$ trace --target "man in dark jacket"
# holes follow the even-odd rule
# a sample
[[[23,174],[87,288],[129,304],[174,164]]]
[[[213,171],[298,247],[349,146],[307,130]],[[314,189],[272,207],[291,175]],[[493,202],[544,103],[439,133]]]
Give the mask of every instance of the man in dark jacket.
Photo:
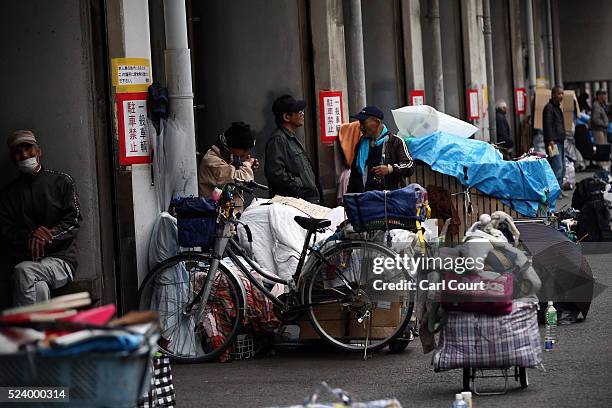
[[[16,306],[32,304],[50,299],[50,289],[59,288],[71,281],[77,265],[77,251],[76,240],[81,214],[73,179],[67,174],[43,168],[41,164],[41,150],[34,135],[31,131],[20,130],[10,136],[7,141],[12,160],[20,171],[21,175],[4,189],[0,198],[0,232],[3,242],[8,244],[15,258],[15,264],[12,277],[14,287],[13,302]]]
[[[508,151],[514,147],[514,143],[509,124],[506,116],[508,108],[507,104],[504,100],[500,100],[495,103],[496,115],[496,126],[497,142],[505,153],[506,156]]]
[[[274,101],[272,108],[277,127],[266,144],[265,173],[272,195],[279,195],[300,198],[315,203],[321,203],[321,194],[317,177],[311,162],[302,144],[296,136],[297,130],[304,125],[304,114],[305,102],[295,100],[291,95],[283,95]]]
[[[551,92],[551,99],[544,108],[543,113],[543,125],[544,141],[547,151],[549,162],[560,186],[563,185],[563,179],[565,171],[564,152],[564,142],[566,138],[563,115],[561,107],[564,92],[562,86],[555,86]]]
[[[354,193],[375,190],[392,190],[400,188],[404,185],[404,179],[412,174],[414,170],[414,163],[404,141],[389,131],[383,122],[384,117],[383,113],[377,106],[367,106],[351,118],[359,120],[362,132],[362,137],[356,146],[355,157],[351,166],[351,172],[347,192]]]

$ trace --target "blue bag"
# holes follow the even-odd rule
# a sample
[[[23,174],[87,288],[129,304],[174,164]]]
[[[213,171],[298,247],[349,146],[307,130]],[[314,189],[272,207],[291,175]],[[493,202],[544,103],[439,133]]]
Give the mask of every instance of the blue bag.
[[[176,213],[178,230],[178,242],[181,247],[201,247],[203,251],[210,249],[214,242],[216,230],[216,220],[217,216],[216,209],[216,204],[211,198],[195,197],[180,197],[173,200],[172,203]]]
[[[370,191],[362,193],[350,193],[344,195],[345,209],[350,222],[355,231],[360,231],[376,229],[382,229],[403,228],[412,230],[416,228],[415,221],[418,220],[423,221],[423,217],[417,216],[417,203],[419,199],[419,190],[412,185],[400,189],[389,191]]]

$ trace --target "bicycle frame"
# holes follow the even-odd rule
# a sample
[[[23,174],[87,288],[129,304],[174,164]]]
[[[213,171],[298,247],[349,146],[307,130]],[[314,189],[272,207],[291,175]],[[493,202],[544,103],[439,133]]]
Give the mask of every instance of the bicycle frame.
[[[299,281],[307,254],[314,254],[317,258],[328,266],[334,266],[338,275],[344,284],[350,291],[352,295],[358,294],[351,286],[341,270],[327,260],[319,250],[309,245],[314,232],[308,231],[295,273],[291,279],[287,280],[279,278],[262,269],[252,260],[232,237],[232,222],[226,219],[223,223],[223,227],[218,229],[218,234],[215,241],[209,272],[206,277],[204,285],[185,309],[185,313],[190,313],[194,305],[199,302],[206,302],[212,288],[214,276],[225,253],[237,267],[242,271],[249,281],[279,308],[284,311],[300,311],[307,310],[310,306],[338,303],[338,301],[328,301],[292,306],[282,301],[270,292],[259,280],[254,277],[247,266],[241,261],[240,256],[254,270],[266,279],[289,286],[292,292],[296,290],[295,282]]]

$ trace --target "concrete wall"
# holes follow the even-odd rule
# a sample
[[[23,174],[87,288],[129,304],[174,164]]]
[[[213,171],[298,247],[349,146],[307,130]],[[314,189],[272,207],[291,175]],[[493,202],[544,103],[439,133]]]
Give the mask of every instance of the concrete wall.
[[[510,41],[511,43],[508,13],[508,0],[490,1],[491,9],[492,37],[493,60],[494,64],[495,100],[504,99],[509,106],[507,117],[508,121],[511,125],[511,130],[516,133],[514,124],[515,108],[512,63]]]
[[[204,106],[197,114],[196,120],[199,152],[203,154],[223,131],[234,121],[246,121],[256,131],[257,143],[253,153],[262,160],[265,150],[266,140],[275,127],[271,106],[274,99],[285,93],[289,93],[300,99],[310,95],[304,95],[302,55],[297,0],[286,1],[280,0],[231,1],[215,0],[204,2],[193,2],[193,16],[202,19],[193,26],[194,42],[192,46],[194,69],[196,103]],[[307,120],[311,125],[316,114],[314,103],[310,102],[306,109]],[[311,147],[314,136],[308,127],[305,132],[300,130],[299,136],[308,135],[307,145]],[[258,180],[265,182],[263,167],[255,174]]]
[[[391,109],[407,105],[406,90],[403,90],[403,72],[400,68],[402,63],[401,45],[402,41],[397,19],[399,15],[398,5],[395,0],[362,0],[363,31],[364,45],[367,104],[379,106],[385,114],[385,122],[390,129],[397,132],[397,128],[391,114]]]
[[[464,83],[463,52],[460,15],[460,3],[455,0],[440,0],[440,25],[442,41],[442,55],[444,82],[444,91],[445,113],[463,119],[465,115],[465,101],[466,97]],[[433,63],[431,22],[428,17],[429,4],[428,0],[421,0],[421,17],[423,52],[425,70],[425,85],[427,104],[433,105],[434,79],[431,68]]]
[[[609,43],[612,39],[612,1],[583,0],[579,2],[567,1],[559,1],[559,15],[561,30],[561,51],[563,70],[563,81],[568,82],[576,82],[602,80],[612,80],[612,47]]]
[[[0,88],[4,94],[0,102],[0,154],[0,186],[3,186],[17,175],[12,162],[7,159],[8,153],[4,139],[15,129],[31,129],[38,136],[43,152],[43,162],[46,167],[67,172],[75,179],[84,219],[78,241],[80,249],[79,268],[76,274],[76,279],[91,279],[101,275],[100,258],[100,236],[96,163],[93,126],[91,71],[89,57],[90,43],[82,24],[80,0],[22,0],[3,3],[0,31],[0,48],[3,52],[3,62],[0,66]]]

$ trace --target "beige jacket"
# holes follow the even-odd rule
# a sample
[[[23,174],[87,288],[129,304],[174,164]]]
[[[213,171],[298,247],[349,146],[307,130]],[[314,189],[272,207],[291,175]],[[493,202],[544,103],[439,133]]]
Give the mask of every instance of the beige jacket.
[[[254,180],[254,174],[250,164],[245,163],[238,169],[223,159],[220,150],[217,146],[212,146],[203,157],[200,164],[198,176],[198,191],[200,197],[210,197],[215,187],[223,188],[225,184],[233,182],[235,178],[247,181]],[[242,211],[244,204],[243,197],[236,195],[234,201],[237,211]]]

